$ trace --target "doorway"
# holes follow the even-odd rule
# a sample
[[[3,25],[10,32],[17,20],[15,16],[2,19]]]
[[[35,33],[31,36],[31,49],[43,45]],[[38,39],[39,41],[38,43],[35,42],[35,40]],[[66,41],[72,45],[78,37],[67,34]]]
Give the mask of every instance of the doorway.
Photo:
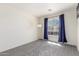
[[[60,24],[59,19],[59,15],[58,17],[50,18],[48,18],[48,39],[49,41],[58,42],[59,36],[59,22]]]

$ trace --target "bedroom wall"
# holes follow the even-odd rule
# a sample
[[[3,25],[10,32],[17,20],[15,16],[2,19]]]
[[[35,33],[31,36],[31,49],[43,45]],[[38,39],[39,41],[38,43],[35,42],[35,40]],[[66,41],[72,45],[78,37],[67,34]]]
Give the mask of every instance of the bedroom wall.
[[[33,41],[37,40],[37,18],[36,18],[28,13],[25,12],[21,10],[20,12],[19,9],[17,9],[11,6],[1,5],[0,6],[0,52],[13,48],[21,45],[26,44]]]
[[[66,33],[67,41],[68,41],[67,44],[73,45],[77,46],[77,26],[76,13],[76,6],[74,6],[70,8],[62,11],[60,11],[56,13],[50,15],[46,15],[39,18],[40,19],[39,24],[43,25],[42,26],[39,30],[39,36],[38,34],[39,39],[43,39],[44,29],[44,18],[47,17],[52,17],[53,19],[54,16],[58,16],[62,14],[64,14],[65,20]]]

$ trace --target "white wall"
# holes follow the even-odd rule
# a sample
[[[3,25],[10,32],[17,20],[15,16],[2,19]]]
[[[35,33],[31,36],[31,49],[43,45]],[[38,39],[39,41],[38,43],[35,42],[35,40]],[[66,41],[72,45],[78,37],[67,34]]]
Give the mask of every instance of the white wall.
[[[5,50],[13,48],[21,45],[24,44],[37,40],[37,18],[36,18],[29,14],[24,12],[24,11],[21,10],[20,12],[19,9],[17,9],[11,6],[8,6],[4,5],[6,6],[0,5],[0,52],[1,52]]]
[[[77,48],[79,52],[79,17],[77,20],[77,32],[78,30],[77,35],[77,44],[78,42]]]
[[[66,25],[65,23],[66,27],[66,34],[68,42],[68,44],[75,45],[77,46],[77,21],[76,12],[76,8],[71,8],[73,9],[69,9],[69,11],[66,11],[65,16],[65,21]]]
[[[73,7],[63,11],[60,11],[54,14],[44,16],[39,18],[40,19],[39,23],[42,24],[42,28],[40,29],[39,30],[40,34],[39,32],[39,39],[42,38],[43,40],[44,28],[44,17],[52,17],[57,16],[63,14],[64,14],[65,18],[65,22],[66,32],[67,42],[68,40],[67,44],[74,45],[76,46],[77,44],[77,25],[76,12],[76,6]],[[41,34],[41,38],[40,36]]]

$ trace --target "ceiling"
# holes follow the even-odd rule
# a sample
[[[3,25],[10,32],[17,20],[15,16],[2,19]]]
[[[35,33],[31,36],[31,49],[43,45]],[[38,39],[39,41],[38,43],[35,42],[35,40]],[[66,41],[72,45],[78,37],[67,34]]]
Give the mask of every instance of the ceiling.
[[[4,4],[12,7],[15,7],[17,10],[24,11],[27,13],[29,13],[33,15],[33,16],[37,16],[37,17],[45,15],[54,13],[60,11],[64,10],[65,9],[69,8],[73,6],[76,6],[78,4],[74,3],[17,3],[13,4]],[[51,9],[51,11],[48,11],[48,9]],[[1,3],[0,5],[1,7]]]

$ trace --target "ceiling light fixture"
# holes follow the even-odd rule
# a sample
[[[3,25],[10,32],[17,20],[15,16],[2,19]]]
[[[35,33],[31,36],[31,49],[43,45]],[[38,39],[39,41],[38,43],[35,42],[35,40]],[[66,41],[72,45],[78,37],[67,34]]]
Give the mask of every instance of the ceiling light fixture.
[[[48,11],[52,11],[52,9],[48,9]]]

